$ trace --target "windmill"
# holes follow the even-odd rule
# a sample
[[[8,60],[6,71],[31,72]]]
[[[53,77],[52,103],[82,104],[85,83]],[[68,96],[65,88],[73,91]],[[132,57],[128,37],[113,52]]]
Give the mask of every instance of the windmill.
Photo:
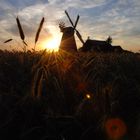
[[[67,11],[65,11],[65,13],[67,16],[72,26],[70,27],[65,27],[65,25],[62,21],[59,25],[60,29],[63,34],[62,37],[59,50],[71,51],[75,51],[76,53],[77,49],[76,43],[74,35],[75,31],[76,33],[76,34],[80,41],[84,44],[84,42],[81,35],[77,29],[76,28],[77,25],[80,17],[78,14],[76,21],[75,20],[75,24],[73,23]]]

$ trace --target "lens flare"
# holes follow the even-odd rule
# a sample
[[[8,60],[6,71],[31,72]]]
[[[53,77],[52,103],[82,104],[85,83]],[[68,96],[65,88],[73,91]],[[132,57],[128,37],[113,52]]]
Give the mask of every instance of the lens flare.
[[[91,95],[87,93],[86,96],[87,99],[91,99]]]
[[[116,140],[122,137],[126,134],[127,130],[127,128],[124,122],[124,121],[119,118],[112,118],[108,119],[105,123],[105,130],[109,138],[114,139],[112,140]]]

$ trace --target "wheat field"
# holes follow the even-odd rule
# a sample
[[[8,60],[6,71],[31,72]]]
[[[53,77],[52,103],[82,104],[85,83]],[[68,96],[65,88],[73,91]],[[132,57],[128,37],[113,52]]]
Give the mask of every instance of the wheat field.
[[[58,139],[62,140],[77,139],[99,139],[103,140],[118,139],[130,140],[134,139],[138,140],[140,137],[139,133],[140,129],[140,118],[139,120],[140,112],[140,64],[140,54],[137,54],[129,52],[125,52],[120,54],[116,53],[76,53],[74,54],[66,52],[52,52],[52,53],[45,51],[28,51],[24,52],[18,51],[1,51],[0,52],[0,128],[0,136],[6,139],[10,136],[13,138],[22,140],[33,139],[43,140]]]

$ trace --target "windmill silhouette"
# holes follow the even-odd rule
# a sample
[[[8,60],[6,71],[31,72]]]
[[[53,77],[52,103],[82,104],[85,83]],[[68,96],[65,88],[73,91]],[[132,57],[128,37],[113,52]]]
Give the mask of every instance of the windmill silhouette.
[[[65,22],[61,22],[59,25],[60,31],[63,33],[59,49],[60,51],[63,50],[69,52],[78,52],[76,51],[85,52],[91,51],[102,52],[122,52],[123,49],[119,46],[112,46],[108,41],[104,40],[93,40],[88,37],[89,38],[85,41],[83,40],[81,35],[77,29],[76,29],[80,16],[78,15],[76,20],[74,24],[69,15],[67,11],[65,11],[65,13],[67,16],[71,25],[70,27],[66,27],[64,23]],[[76,34],[79,39],[83,45],[78,51],[77,48],[77,47],[74,34],[76,31]]]
[[[75,20],[75,24],[73,23],[67,11],[65,11],[65,13],[67,16],[72,26],[68,27],[65,27],[65,25],[62,21],[59,25],[60,31],[63,33],[59,49],[61,52],[61,50],[68,51],[72,51],[77,52],[77,47],[74,35],[75,31],[76,33],[76,34],[80,41],[84,44],[84,42],[81,35],[77,29],[76,28],[77,25],[80,17],[78,14],[76,21]]]

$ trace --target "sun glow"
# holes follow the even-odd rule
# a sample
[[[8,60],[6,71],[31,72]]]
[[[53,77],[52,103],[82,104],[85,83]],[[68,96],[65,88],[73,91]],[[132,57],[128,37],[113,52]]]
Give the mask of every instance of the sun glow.
[[[46,48],[47,50],[53,52],[51,51],[55,51],[55,52],[59,50],[60,40],[60,38],[52,38],[48,40],[44,42],[43,42],[42,46],[45,50]]]

